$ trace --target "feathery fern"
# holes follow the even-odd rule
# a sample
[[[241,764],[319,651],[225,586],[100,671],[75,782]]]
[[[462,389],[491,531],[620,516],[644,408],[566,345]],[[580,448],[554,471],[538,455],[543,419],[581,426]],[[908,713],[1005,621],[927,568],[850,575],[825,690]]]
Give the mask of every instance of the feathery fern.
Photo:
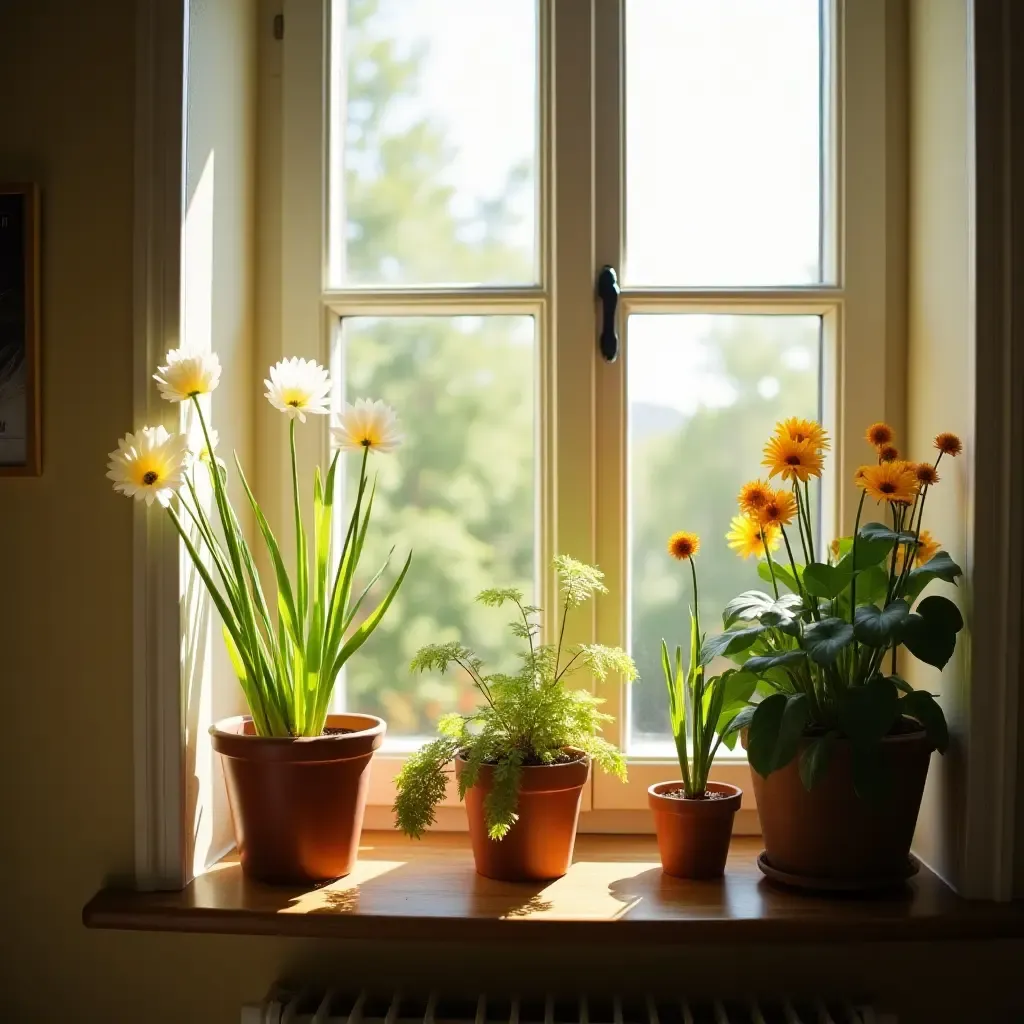
[[[551,764],[570,746],[584,751],[601,770],[625,779],[625,761],[620,751],[600,736],[601,726],[612,718],[599,709],[603,701],[588,690],[566,688],[567,677],[584,668],[601,682],[612,672],[632,682],[637,673],[631,658],[623,650],[594,644],[563,645],[568,612],[605,589],[601,570],[563,555],[553,560],[561,592],[561,617],[557,644],[541,644],[536,616],[541,609],[524,603],[524,594],[514,587],[483,590],[476,599],[488,608],[514,604],[518,615],[508,628],[529,647],[521,656],[521,670],[513,675],[484,672],[481,660],[470,649],[457,642],[427,645],[418,651],[411,664],[413,671],[446,671],[455,666],[467,673],[485,702],[469,715],[447,714],[438,723],[439,736],[411,757],[398,775],[395,809],[398,828],[417,838],[435,821],[435,809],[443,798],[452,763],[459,756],[464,762],[459,781],[460,800],[477,781],[483,764],[495,766],[493,784],[484,805],[490,839],[501,840],[516,822],[519,781],[522,766]]]

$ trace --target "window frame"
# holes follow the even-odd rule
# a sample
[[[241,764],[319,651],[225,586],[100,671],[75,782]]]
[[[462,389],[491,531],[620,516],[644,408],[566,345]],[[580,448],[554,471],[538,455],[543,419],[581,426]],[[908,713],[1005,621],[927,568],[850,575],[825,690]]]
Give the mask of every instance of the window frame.
[[[559,550],[601,565],[611,592],[571,622],[572,641],[625,643],[627,533],[625,359],[607,365],[595,352],[594,280],[601,265],[622,266],[624,231],[624,0],[572,4],[538,1],[538,284],[529,287],[330,287],[330,225],[339,215],[329,198],[329,169],[340,153],[328,130],[332,108],[343,100],[344,88],[329,52],[343,41],[343,28],[331,24],[331,0],[287,1],[282,64],[281,356],[309,355],[308,338],[319,339],[318,360],[329,365],[341,318],[355,316],[523,314],[536,318],[539,371],[539,559],[542,567]],[[844,482],[861,458],[860,424],[881,418],[903,426],[902,380],[879,387],[878,367],[899,366],[903,358],[899,311],[905,309],[905,287],[890,285],[893,241],[906,243],[890,223],[904,216],[888,182],[903,169],[899,145],[889,148],[887,80],[877,75],[877,54],[886,52],[886,0],[826,0],[831,85],[823,109],[822,130],[830,150],[822,192],[823,276],[828,283],[776,288],[622,288],[619,332],[633,312],[767,313],[812,314],[823,317],[823,418],[838,440],[831,472],[837,491],[823,494],[823,524],[826,534],[852,522],[853,500]],[[631,757],[628,784],[594,773],[583,809],[632,815],[646,808],[646,787],[678,772],[674,760]],[[406,755],[383,750],[371,785],[370,805],[390,807],[394,777]],[[747,762],[738,755],[723,757],[714,774],[745,789],[744,809],[754,808]],[[607,731],[608,738],[625,745],[625,687],[608,682],[601,690],[616,721]],[[300,433],[300,458],[314,465],[327,457],[327,429]],[[287,479],[284,452],[266,467],[259,480]],[[548,574],[538,573],[543,605],[548,610],[558,607]],[[287,489],[259,486],[264,497]],[[445,805],[458,803],[452,790]]]

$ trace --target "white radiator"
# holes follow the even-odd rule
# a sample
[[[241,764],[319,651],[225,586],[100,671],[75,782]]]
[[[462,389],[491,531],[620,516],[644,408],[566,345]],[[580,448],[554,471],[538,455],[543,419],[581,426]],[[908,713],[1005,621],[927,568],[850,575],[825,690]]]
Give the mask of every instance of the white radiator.
[[[899,1024],[894,1016],[882,1014],[867,1006],[836,1000],[762,1000],[746,998],[691,1000],[684,997],[506,997],[483,995],[468,998],[433,994],[428,997],[404,995],[346,994],[334,991],[307,991],[295,994],[275,991],[259,1006],[243,1007],[240,1024]]]

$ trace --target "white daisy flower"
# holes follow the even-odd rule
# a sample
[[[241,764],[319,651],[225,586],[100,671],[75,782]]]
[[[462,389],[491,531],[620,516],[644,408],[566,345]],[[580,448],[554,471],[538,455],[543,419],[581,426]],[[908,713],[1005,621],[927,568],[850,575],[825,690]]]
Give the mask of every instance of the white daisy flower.
[[[357,399],[353,405],[346,403],[330,431],[332,447],[345,451],[358,451],[364,449],[386,453],[394,451],[404,439],[398,428],[396,412],[381,400]]]
[[[158,367],[158,373],[153,375],[162,397],[170,402],[182,402],[196,396],[210,393],[218,386],[221,370],[218,356],[212,352],[200,352],[183,349],[175,349],[166,353],[167,365]]]
[[[305,422],[305,413],[327,414],[331,387],[329,372],[313,360],[307,360],[294,357],[279,362],[269,369],[270,379],[264,381],[268,389],[265,396],[273,406],[293,419],[297,416],[300,422]]]
[[[184,434],[171,434],[162,426],[143,428],[135,434],[128,434],[118,442],[118,449],[109,453],[107,478],[114,481],[114,490],[151,505],[155,500],[167,507],[175,491],[183,484],[183,472],[188,455],[188,441]]]

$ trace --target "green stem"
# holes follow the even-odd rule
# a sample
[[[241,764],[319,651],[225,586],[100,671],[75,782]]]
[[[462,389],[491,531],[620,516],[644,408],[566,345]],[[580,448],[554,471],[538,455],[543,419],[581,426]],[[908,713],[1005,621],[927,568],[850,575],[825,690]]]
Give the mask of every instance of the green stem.
[[[759,527],[760,536],[771,576],[771,580],[775,597],[778,601],[779,593],[775,574],[774,563],[769,548],[763,527]]]
[[[810,510],[809,481],[804,481],[804,513],[806,520],[806,527],[808,540],[808,544],[810,549],[811,561],[815,561],[816,557]]]
[[[818,617],[816,608],[810,608],[797,568],[790,543],[784,527],[780,524],[779,528],[783,538],[793,573],[801,599],[811,612],[814,617]]]
[[[798,528],[801,544],[802,552],[806,563],[810,563],[813,559],[810,552],[805,534],[803,513],[801,505],[801,498],[798,479],[794,478],[792,483],[794,496],[797,504],[798,520]]]
[[[851,600],[850,621],[852,626],[855,622],[856,606],[856,556],[859,525],[866,496],[866,491],[862,490],[858,506],[853,535],[851,553],[851,579],[850,588]],[[857,640],[855,635],[852,643],[855,663],[857,652]]]

